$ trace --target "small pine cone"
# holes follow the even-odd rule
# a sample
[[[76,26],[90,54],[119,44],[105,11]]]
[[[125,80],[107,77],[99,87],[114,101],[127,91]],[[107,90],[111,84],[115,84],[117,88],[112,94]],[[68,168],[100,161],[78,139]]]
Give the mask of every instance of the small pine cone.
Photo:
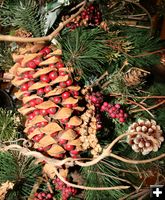
[[[160,148],[161,144],[164,140],[164,138],[162,134],[162,131],[159,125],[156,124],[156,121],[152,120],[140,120],[139,118],[139,120],[131,125],[130,126],[128,130],[128,132],[133,133],[132,135],[128,135],[127,138],[127,143],[131,145],[133,150],[136,152],[140,152],[144,155],[148,154],[152,151],[156,152]],[[138,134],[138,132],[141,133],[145,133],[146,135],[151,137],[153,139],[150,139],[142,135]]]
[[[125,84],[130,87],[132,86],[136,86],[140,84],[140,83],[144,81],[147,75],[151,73],[150,72],[140,69],[141,68],[132,67],[131,69],[126,72],[124,76]]]

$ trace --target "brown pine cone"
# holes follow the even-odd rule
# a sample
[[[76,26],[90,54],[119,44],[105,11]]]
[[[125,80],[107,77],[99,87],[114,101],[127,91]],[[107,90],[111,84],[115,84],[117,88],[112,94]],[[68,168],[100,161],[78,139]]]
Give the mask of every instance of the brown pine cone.
[[[160,148],[161,144],[164,140],[164,138],[162,134],[162,131],[159,125],[156,124],[156,121],[152,120],[140,120],[139,118],[139,120],[131,125],[130,126],[128,130],[128,132],[136,132],[135,134],[129,135],[127,137],[127,143],[131,145],[133,150],[136,152],[140,152],[144,155],[148,154],[152,151],[156,152]],[[148,136],[151,136],[153,140],[149,139],[146,137],[139,134],[137,133],[139,132],[144,133]]]

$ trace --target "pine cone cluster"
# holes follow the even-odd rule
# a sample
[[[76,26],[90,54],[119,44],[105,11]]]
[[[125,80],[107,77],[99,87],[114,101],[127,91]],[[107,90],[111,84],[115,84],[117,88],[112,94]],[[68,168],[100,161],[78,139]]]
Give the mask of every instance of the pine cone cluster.
[[[91,149],[91,153],[93,156],[97,156],[102,150],[101,146],[100,145],[96,136],[97,130],[97,120],[95,116],[95,106],[90,104],[87,104],[88,109],[86,111],[82,116],[81,114],[81,120],[82,118],[83,122],[80,126],[80,130],[79,130],[81,137],[80,135],[80,139],[82,142],[82,146],[83,150]]]
[[[152,120],[143,120],[139,119],[138,121],[129,126],[128,133],[131,133],[132,131],[132,134],[127,136],[127,143],[131,145],[133,150],[136,152],[140,152],[144,155],[148,154],[153,151],[156,152],[160,148],[161,144],[164,140],[164,138],[162,134],[162,131],[159,125],[156,124],[156,121]],[[152,138],[150,139],[137,133],[143,133],[147,135],[145,136],[149,136]]]
[[[62,51],[54,46],[43,47],[41,44],[37,44],[28,48],[24,49],[23,53],[18,55],[14,54],[13,57],[16,63],[11,69],[10,71],[14,76],[12,83],[19,88],[15,95],[18,99],[22,101],[22,107],[17,110],[26,117],[25,128],[24,132],[26,133],[28,138],[34,142],[34,148],[51,156],[57,158],[62,158],[65,156],[69,156],[76,157],[82,149],[81,142],[79,138],[78,129],[82,122],[82,119],[78,115],[84,108],[78,106],[80,97],[79,94],[80,87],[73,78],[68,68],[67,69],[61,59]]]
[[[132,67],[132,68],[125,73],[124,78],[125,84],[130,87],[132,86],[136,86],[143,82],[144,82],[144,81],[148,74],[150,74],[150,72],[143,70],[139,68]]]

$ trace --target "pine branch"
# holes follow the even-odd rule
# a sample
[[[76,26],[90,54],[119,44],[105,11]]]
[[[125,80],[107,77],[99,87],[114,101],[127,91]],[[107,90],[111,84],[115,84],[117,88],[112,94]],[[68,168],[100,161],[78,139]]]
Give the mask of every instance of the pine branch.
[[[3,183],[7,181],[14,183],[14,186],[12,190],[9,190],[6,196],[6,199],[27,199],[32,189],[37,177],[42,175],[41,174],[41,169],[39,165],[34,164],[33,158],[28,158],[17,152],[11,151],[13,152],[0,152],[0,183]]]
[[[108,49],[105,44],[104,41],[105,41],[106,33],[103,31],[97,28],[93,29],[82,29],[80,28],[68,33],[63,35],[60,41],[61,43],[64,55],[64,60],[67,66],[69,66],[73,68],[74,72],[83,78],[86,79],[92,75],[90,74],[97,75],[103,73],[104,69],[103,68],[104,65],[107,61],[106,57]]]
[[[5,1],[1,8],[0,9],[0,19],[2,26],[7,27],[11,26],[12,27],[18,28],[22,28],[29,32],[30,32],[35,36],[39,36],[43,35],[43,25],[44,21],[38,6],[37,2],[34,0],[28,0],[30,1],[22,0],[15,0],[14,2],[11,0],[5,0]]]
[[[5,110],[1,108],[0,109],[0,140],[1,142],[6,141],[12,140],[16,138],[17,138],[18,134],[18,128],[19,122],[17,120],[18,117],[13,112],[9,110]]]

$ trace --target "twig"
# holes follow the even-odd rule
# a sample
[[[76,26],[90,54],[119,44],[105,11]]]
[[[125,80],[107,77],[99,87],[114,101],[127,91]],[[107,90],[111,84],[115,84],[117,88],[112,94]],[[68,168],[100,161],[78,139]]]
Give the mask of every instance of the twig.
[[[157,104],[153,106],[148,107],[147,109],[148,111],[159,107],[160,105],[165,104],[165,100],[162,101]],[[130,113],[134,113],[143,111],[143,109],[133,109],[135,110],[131,110]]]
[[[86,4],[86,0],[84,0],[84,1],[77,5],[77,7],[81,7],[80,6],[82,7],[74,14],[63,22],[61,22],[57,28],[50,34],[47,36],[31,38],[26,38],[13,36],[7,35],[0,35],[0,41],[4,41],[19,42],[25,43],[30,42],[37,42],[46,41],[50,41],[63,29],[66,24],[67,24],[78,15],[81,13],[84,8]]]
[[[106,75],[107,77],[108,73],[106,70],[94,83],[86,87],[89,89],[90,89],[99,84],[100,81],[105,78]]]
[[[153,114],[150,112],[149,112],[148,108],[146,108],[142,105],[141,104],[136,102],[129,99],[126,100],[129,101],[129,102],[142,108],[143,109],[139,109],[140,111],[144,111],[148,112],[148,113],[151,117],[155,118]],[[134,112],[130,111],[128,112],[132,113]]]
[[[78,185],[71,183],[65,180],[58,171],[56,167],[55,169],[56,175],[57,175],[60,180],[61,178],[61,181],[68,185],[72,187],[81,189],[86,190],[97,190],[101,191],[106,190],[116,190],[127,189],[131,187],[129,186],[121,186],[107,187],[93,187]]]
[[[126,97],[135,98],[141,99],[139,98],[150,99],[165,99],[165,96],[135,96],[131,95],[117,94],[111,94],[108,96],[119,97],[124,97],[122,96]]]

